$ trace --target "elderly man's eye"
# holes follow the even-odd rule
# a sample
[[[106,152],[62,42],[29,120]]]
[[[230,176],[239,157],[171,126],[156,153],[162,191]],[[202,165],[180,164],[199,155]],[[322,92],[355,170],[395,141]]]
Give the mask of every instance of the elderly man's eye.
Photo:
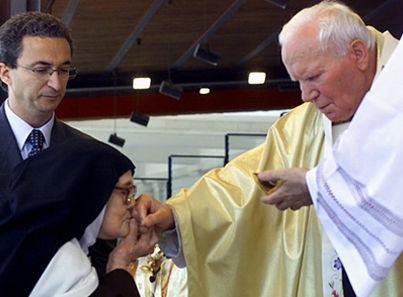
[[[312,81],[317,80],[320,76],[322,74],[315,74],[317,75],[313,75],[307,78],[309,79],[307,80]]]

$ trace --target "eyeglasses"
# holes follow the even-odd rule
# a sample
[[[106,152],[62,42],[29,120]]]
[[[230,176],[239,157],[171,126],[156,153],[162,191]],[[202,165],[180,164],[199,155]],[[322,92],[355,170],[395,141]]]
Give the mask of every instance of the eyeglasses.
[[[75,78],[76,77],[78,72],[77,71],[76,67],[70,65],[63,67],[57,68],[53,68],[49,66],[43,66],[27,67],[17,64],[17,66],[28,71],[32,71],[35,76],[39,79],[46,79],[50,77],[51,77],[54,72],[57,72],[60,78],[65,79],[71,80]]]
[[[137,186],[133,185],[128,188],[121,187],[115,186],[115,189],[120,190],[124,196],[124,204],[128,206],[130,206],[135,199],[136,191],[136,187]]]

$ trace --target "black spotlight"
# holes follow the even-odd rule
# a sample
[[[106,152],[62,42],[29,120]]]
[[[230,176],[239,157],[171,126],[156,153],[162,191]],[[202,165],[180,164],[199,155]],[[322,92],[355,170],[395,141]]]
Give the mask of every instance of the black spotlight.
[[[118,146],[123,147],[125,142],[125,139],[124,139],[120,137],[118,137],[116,133],[112,133],[114,134],[110,134],[109,140],[108,140],[109,142]]]
[[[178,100],[179,100],[182,94],[183,90],[183,88],[176,86],[171,83],[167,81],[162,81],[162,82],[159,89],[159,93],[169,96]]]
[[[220,55],[209,50],[208,46],[202,47],[200,43],[195,47],[194,53],[193,51],[193,56],[198,59],[202,61],[210,64],[214,66],[217,66],[220,58]]]
[[[132,113],[130,117],[130,121],[131,121],[135,123],[145,126],[147,126],[149,121],[149,116],[141,114],[141,113],[136,112],[132,112]]]

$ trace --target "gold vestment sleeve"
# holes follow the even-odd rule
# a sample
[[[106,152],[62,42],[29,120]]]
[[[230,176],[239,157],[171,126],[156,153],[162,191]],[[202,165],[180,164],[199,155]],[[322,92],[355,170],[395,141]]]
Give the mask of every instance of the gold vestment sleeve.
[[[302,104],[278,120],[269,130],[265,143],[231,161],[224,168],[212,170],[201,178],[189,189],[184,189],[167,201],[176,211],[188,272],[188,281],[189,297],[248,297],[322,297],[321,228],[313,207],[304,207],[297,211],[279,211],[273,206],[263,204],[259,199],[264,193],[254,180],[253,173],[266,170],[295,167],[313,168],[322,157],[324,140],[320,114],[312,104]],[[395,270],[391,271],[392,279],[385,279],[375,296],[402,296],[402,285],[396,288],[398,280],[402,283],[402,264],[396,275]]]
[[[304,104],[282,117],[269,131],[265,143],[229,162],[226,167],[210,171],[188,190],[183,190],[167,201],[175,210],[179,225],[188,272],[189,296],[254,296],[322,296],[321,263],[320,259],[321,249],[320,228],[313,208],[307,206],[299,211],[290,211],[280,212],[275,207],[263,204],[259,198],[265,193],[258,187],[253,178],[253,173],[264,170],[297,167],[311,168],[320,160],[324,140],[320,113],[310,104]]]

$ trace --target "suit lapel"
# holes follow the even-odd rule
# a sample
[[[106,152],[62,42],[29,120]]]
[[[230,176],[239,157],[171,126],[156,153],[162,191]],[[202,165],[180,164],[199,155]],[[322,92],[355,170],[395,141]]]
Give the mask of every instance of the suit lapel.
[[[61,143],[63,141],[67,138],[66,133],[64,132],[66,132],[61,122],[56,118],[55,119],[54,124],[52,130],[51,137],[51,141],[50,146]]]
[[[9,171],[20,162],[23,161],[15,138],[5,114],[4,106],[5,102],[0,106],[0,137],[1,141],[0,146],[0,172],[4,172]]]

